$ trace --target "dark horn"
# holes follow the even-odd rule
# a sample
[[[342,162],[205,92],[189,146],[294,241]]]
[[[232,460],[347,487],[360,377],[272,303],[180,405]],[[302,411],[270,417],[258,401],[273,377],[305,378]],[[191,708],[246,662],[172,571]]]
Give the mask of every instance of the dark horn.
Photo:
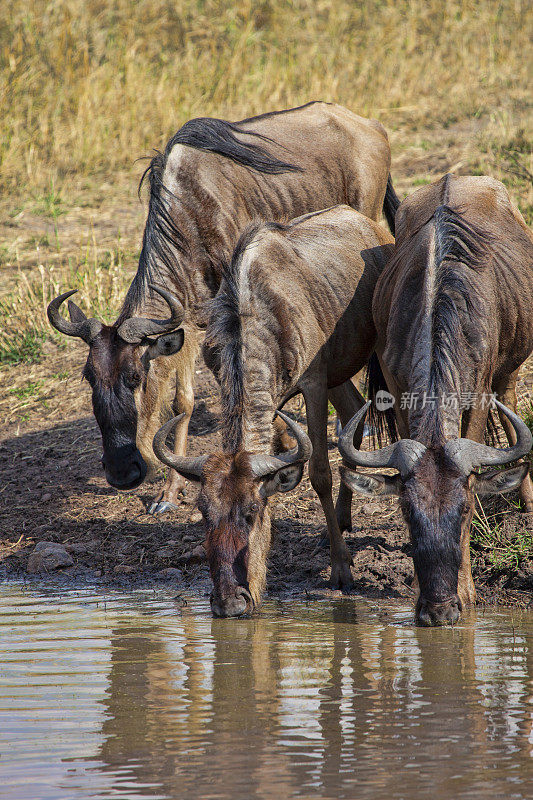
[[[286,423],[297,442],[297,446],[288,452],[273,456],[269,455],[255,454],[250,457],[251,466],[255,477],[260,478],[273,473],[289,465],[299,463],[304,463],[308,461],[312,454],[312,445],[309,437],[298,423],[280,411],[276,411],[276,414]]]
[[[183,413],[165,423],[158,431],[154,437],[153,442],[153,449],[156,456],[165,464],[173,468],[188,480],[195,481],[199,481],[201,477],[203,468],[208,456],[194,458],[177,455],[170,450],[166,444],[166,440],[169,434],[183,418],[186,415]]]
[[[162,334],[167,333],[179,327],[185,315],[185,311],[182,305],[177,298],[165,289],[149,284],[149,288],[160,295],[167,303],[171,312],[170,318],[163,320],[135,317],[126,320],[119,326],[118,331],[119,336],[125,341],[131,344],[140,344],[146,337],[153,336],[158,336]]]
[[[411,439],[404,439],[375,451],[364,451],[356,449],[353,442],[354,436],[359,426],[363,421],[372,401],[368,401],[352,418],[341,432],[338,443],[338,448],[342,457],[348,465],[355,467],[359,466],[377,468],[396,468],[402,476],[409,474],[426,449],[423,444]]]
[[[47,312],[48,318],[52,326],[60,332],[66,335],[81,338],[89,345],[102,329],[102,323],[94,318],[87,318],[83,312],[71,301],[73,307],[77,313],[78,321],[68,320],[59,313],[59,309],[63,302],[74,294],[78,290],[71,290],[60,295],[50,302],[47,308]]]
[[[444,448],[447,455],[464,474],[469,474],[477,467],[502,465],[516,460],[524,456],[530,451],[533,444],[533,436],[527,425],[512,411],[496,399],[495,404],[510,421],[514,427],[517,437],[517,444],[504,448],[498,448],[489,446],[463,438],[447,441]]]

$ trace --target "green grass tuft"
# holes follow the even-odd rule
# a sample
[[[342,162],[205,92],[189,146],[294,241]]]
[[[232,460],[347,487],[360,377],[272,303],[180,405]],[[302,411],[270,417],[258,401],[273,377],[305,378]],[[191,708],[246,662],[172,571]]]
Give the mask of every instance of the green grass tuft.
[[[41,380],[37,381],[30,382],[20,387],[16,387],[9,390],[9,393],[14,395],[20,399],[20,400],[24,400],[38,395],[40,390],[43,385],[44,381]]]
[[[46,337],[44,333],[32,329],[9,335],[4,334],[0,335],[0,364],[14,365],[21,363],[39,363],[42,353],[42,347]]]
[[[476,497],[477,508],[472,523],[471,541],[475,548],[484,552],[485,558],[494,569],[498,571],[509,569],[515,570],[530,559],[533,552],[533,530],[520,529],[511,531],[505,526],[505,515],[518,511],[518,504],[506,498],[509,510],[495,514],[487,515],[478,497]],[[476,561],[476,556],[473,552],[473,565]]]

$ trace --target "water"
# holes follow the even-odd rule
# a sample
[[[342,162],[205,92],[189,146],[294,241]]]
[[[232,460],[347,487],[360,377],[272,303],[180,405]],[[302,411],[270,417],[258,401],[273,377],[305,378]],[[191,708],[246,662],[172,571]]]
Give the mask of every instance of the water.
[[[207,602],[190,597],[185,607],[167,592],[104,593],[100,591],[44,592],[12,584],[0,587],[0,796],[2,800],[157,799],[240,800],[290,798],[350,798],[379,800],[524,799],[533,797],[533,613],[500,611],[472,614],[454,629],[416,629],[410,609],[344,600],[307,603],[267,603],[260,616],[250,620],[212,620]]]

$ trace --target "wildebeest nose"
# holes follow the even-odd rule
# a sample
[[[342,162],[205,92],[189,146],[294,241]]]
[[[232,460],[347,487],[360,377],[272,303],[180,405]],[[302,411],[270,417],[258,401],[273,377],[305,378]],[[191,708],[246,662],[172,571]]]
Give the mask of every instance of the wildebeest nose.
[[[247,610],[248,604],[252,605],[251,597],[246,589],[241,586],[237,586],[234,593],[226,597],[222,598],[213,594],[211,597],[211,610],[214,615],[220,617],[233,617],[243,615]]]
[[[147,470],[146,465],[141,455],[138,451],[128,452],[125,448],[123,452],[112,453],[113,457],[103,456],[102,463],[106,473],[106,478],[109,484],[118,489],[125,490],[135,488],[142,483],[146,475]]]
[[[461,602],[457,595],[444,602],[433,603],[420,598],[416,614],[416,620],[417,624],[427,627],[438,626],[449,624],[454,624],[459,620],[462,608]]]

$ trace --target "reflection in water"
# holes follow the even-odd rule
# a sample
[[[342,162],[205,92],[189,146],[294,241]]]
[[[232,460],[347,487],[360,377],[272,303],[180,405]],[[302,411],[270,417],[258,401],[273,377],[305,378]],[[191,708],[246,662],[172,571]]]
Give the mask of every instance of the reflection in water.
[[[529,798],[533,796],[533,614],[521,612],[472,615],[454,629],[416,629],[410,623],[410,613],[390,606],[377,610],[351,599],[314,603],[267,604],[260,615],[250,620],[212,619],[207,604],[194,600],[182,611],[163,593],[97,596],[80,593],[48,595],[4,585],[0,593],[0,774],[6,797],[18,800],[77,800],[81,798],[263,799],[282,798],[433,798]]]

